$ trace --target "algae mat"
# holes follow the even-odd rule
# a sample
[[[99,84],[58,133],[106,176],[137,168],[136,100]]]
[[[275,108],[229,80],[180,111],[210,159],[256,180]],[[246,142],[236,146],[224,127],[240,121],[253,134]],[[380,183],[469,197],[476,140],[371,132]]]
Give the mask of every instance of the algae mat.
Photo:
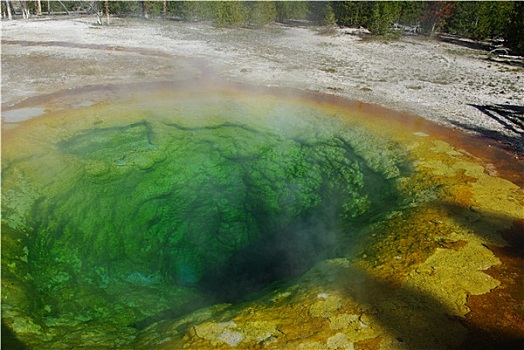
[[[501,263],[489,247],[507,245],[500,233],[522,217],[523,194],[517,185],[493,174],[497,165],[486,164],[440,135],[438,129],[413,117],[404,116],[366,105],[298,91],[259,88],[214,82],[152,84],[85,89],[68,94],[67,102],[55,95],[35,106],[45,110],[44,116],[17,123],[4,123],[2,138],[2,323],[15,340],[35,349],[84,348],[203,349],[217,348],[332,349],[371,348],[453,348],[468,342],[468,295],[482,295],[502,284],[484,271]]]

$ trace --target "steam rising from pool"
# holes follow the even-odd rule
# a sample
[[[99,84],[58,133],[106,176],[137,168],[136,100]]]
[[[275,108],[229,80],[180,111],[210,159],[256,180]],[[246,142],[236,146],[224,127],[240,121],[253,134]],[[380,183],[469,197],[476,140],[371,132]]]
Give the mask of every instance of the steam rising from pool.
[[[4,250],[4,262],[10,269],[4,275],[20,293],[9,293],[5,304],[6,314],[24,318],[31,327],[19,327],[20,334],[35,343],[67,332],[67,327],[91,322],[125,328],[129,334],[140,328],[167,317],[175,317],[213,303],[245,300],[274,283],[298,276],[324,259],[351,255],[369,223],[382,217],[398,204],[392,180],[399,175],[405,163],[405,153],[399,146],[314,105],[306,105],[270,96],[184,93],[134,100],[71,110],[19,128],[17,142],[7,145],[3,165],[2,212],[3,235],[9,235],[11,246]]]

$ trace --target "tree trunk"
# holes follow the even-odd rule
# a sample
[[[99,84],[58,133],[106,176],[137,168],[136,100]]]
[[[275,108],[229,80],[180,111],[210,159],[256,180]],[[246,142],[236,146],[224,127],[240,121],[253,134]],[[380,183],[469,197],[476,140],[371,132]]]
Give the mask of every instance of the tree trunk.
[[[40,16],[42,13],[41,0],[35,0],[36,14],[38,16]]]
[[[20,5],[22,13],[23,19],[29,19],[30,15],[29,10],[27,3],[27,1],[20,1]]]
[[[142,0],[140,1],[141,5],[142,13],[142,17],[147,18],[148,18],[147,9],[146,3],[145,0]]]
[[[109,25],[109,4],[108,0],[105,0],[104,2],[105,6],[106,22],[107,25]]]
[[[165,20],[167,13],[167,0],[163,0],[163,17]]]
[[[8,0],[5,0],[6,10],[7,12],[8,20],[12,20],[12,14],[10,4]]]
[[[52,14],[51,13],[51,5],[50,0],[47,1],[48,15]]]

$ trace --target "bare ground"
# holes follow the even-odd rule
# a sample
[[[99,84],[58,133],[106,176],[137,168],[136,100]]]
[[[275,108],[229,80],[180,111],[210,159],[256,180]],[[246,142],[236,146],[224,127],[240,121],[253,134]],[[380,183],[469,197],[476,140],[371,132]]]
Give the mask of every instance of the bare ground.
[[[91,85],[184,79],[208,75],[218,75],[225,79],[263,85],[282,86],[333,94],[419,115],[437,123],[475,133],[502,142],[517,154],[524,154],[524,69],[487,60],[487,52],[472,49],[421,37],[405,37],[397,41],[363,40],[342,28],[332,35],[322,35],[316,26],[274,24],[262,29],[216,29],[209,24],[113,18],[110,26],[97,26],[95,16],[9,21],[2,21],[2,108],[8,109],[30,97]]]

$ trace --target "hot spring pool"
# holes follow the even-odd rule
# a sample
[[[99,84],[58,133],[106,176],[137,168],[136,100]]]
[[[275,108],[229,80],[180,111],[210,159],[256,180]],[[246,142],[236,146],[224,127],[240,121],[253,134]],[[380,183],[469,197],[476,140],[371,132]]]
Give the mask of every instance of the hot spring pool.
[[[435,127],[417,120],[361,104],[294,91],[254,88],[241,85],[186,84],[178,83],[82,91],[74,98],[94,100],[64,109],[45,101],[46,115],[16,124],[5,124],[2,133],[2,323],[12,342],[36,349],[106,348],[145,349],[275,348],[345,349],[377,341],[389,349],[398,346],[444,348],[461,345],[467,338],[467,326],[459,319],[468,313],[467,296],[487,293],[501,283],[482,271],[501,262],[485,245],[505,245],[498,232],[511,227],[514,219],[522,219],[522,192],[512,182],[487,174],[480,160],[442,140]]]

